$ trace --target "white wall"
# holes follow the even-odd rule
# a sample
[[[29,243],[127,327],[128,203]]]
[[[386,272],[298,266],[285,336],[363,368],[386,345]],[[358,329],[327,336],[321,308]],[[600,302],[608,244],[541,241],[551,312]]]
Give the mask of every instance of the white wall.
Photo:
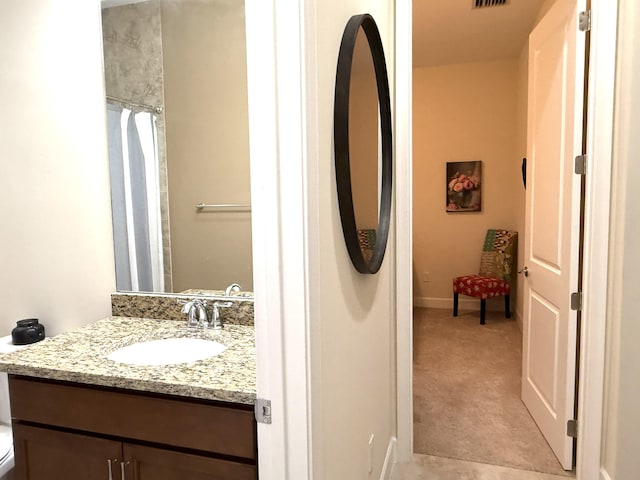
[[[389,0],[324,0],[316,3],[315,20],[316,65],[306,82],[314,87],[318,142],[317,158],[309,162],[318,169],[310,172],[310,182],[317,182],[317,200],[319,224],[315,230],[319,247],[316,273],[320,287],[316,308],[320,325],[315,343],[320,350],[311,367],[319,397],[315,403],[314,418],[318,420],[320,436],[314,439],[314,478],[323,479],[379,478],[389,441],[395,434],[395,407],[394,352],[392,346],[395,340],[394,295],[394,239],[390,238],[384,263],[378,275],[364,275],[357,273],[351,264],[344,242],[337,201],[333,149],[333,105],[337,57],[343,30],[352,14],[369,13],[375,18],[382,35],[390,78],[393,82],[394,38],[394,2]],[[368,440],[373,433],[374,438],[372,474],[368,474]]]
[[[603,471],[604,477],[613,480],[633,480],[640,476],[640,457],[637,452],[640,441],[640,377],[638,373],[638,343],[640,339],[640,322],[637,315],[640,310],[640,254],[637,247],[640,236],[640,220],[637,203],[637,179],[640,175],[640,165],[637,160],[637,153],[640,148],[638,129],[640,122],[640,35],[640,5],[634,0],[621,0],[619,4],[619,26],[615,115],[613,192],[610,264],[609,296],[607,326],[607,360],[604,432]]]
[[[110,313],[110,294],[115,288],[107,162],[106,157],[99,7],[99,2],[40,0],[4,0],[0,19],[0,168],[0,305],[0,334],[7,334],[19,318],[38,317],[47,328],[47,334],[54,334],[98,319]]]

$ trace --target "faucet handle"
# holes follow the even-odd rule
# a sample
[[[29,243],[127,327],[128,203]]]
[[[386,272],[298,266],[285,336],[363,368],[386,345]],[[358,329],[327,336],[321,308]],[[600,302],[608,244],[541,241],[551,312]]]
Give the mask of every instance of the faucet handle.
[[[182,305],[181,313],[186,315],[187,314],[188,314],[193,305],[194,299],[191,299],[179,298],[175,301],[180,305]]]
[[[189,328],[193,328],[197,326],[198,322],[195,312],[196,312],[196,308],[193,300],[190,301],[180,302],[178,303],[183,303],[182,314],[187,315],[187,325]]]
[[[222,321],[219,309],[229,307],[233,305],[233,302],[229,301],[226,302],[216,301],[212,303],[213,309],[212,313],[211,324],[212,328],[217,329],[222,329]]]
[[[189,313],[193,306],[193,300],[188,301],[186,300],[179,299],[178,298],[177,303],[183,305],[182,310],[181,309],[182,314],[189,314]]]

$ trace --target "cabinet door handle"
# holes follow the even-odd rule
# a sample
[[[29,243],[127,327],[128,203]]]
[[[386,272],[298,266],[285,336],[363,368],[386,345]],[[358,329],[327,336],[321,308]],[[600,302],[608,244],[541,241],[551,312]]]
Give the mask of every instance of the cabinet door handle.
[[[126,461],[128,462],[122,462],[120,463],[121,467],[121,480],[126,480],[126,475],[125,471],[126,465],[127,465],[131,462]]]
[[[118,459],[110,460],[112,459],[107,459],[108,467],[108,480],[113,480],[112,462],[116,462],[117,460]]]

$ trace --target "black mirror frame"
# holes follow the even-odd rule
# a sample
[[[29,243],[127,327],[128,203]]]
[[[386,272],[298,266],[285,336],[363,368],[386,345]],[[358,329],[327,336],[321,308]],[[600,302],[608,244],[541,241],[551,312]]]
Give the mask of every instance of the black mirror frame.
[[[384,257],[389,232],[392,196],[392,182],[393,158],[391,110],[388,77],[383,47],[378,28],[372,16],[368,14],[352,15],[345,28],[340,47],[337,67],[334,106],[334,144],[337,193],[343,233],[348,252],[352,262],[357,271],[364,274],[374,274],[379,271]],[[380,201],[379,217],[374,248],[369,262],[366,261],[360,247],[354,211],[351,181],[349,146],[349,100],[351,69],[356,39],[360,26],[366,35],[372,56],[376,79],[379,106],[382,154]]]

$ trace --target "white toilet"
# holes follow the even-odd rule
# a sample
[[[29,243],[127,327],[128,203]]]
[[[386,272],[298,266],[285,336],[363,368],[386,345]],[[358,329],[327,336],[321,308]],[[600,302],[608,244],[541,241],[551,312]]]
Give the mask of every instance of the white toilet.
[[[11,426],[11,418],[9,398],[8,377],[6,373],[0,373],[0,480],[8,480],[12,478],[12,472],[14,465],[14,459],[13,440]],[[11,335],[4,337],[0,337],[0,354],[9,353],[24,347],[25,346],[16,346],[12,344]]]
[[[11,427],[11,418],[9,406],[8,381],[6,373],[0,373],[0,480],[11,478],[7,475],[13,470],[14,464],[14,460],[13,441]]]

